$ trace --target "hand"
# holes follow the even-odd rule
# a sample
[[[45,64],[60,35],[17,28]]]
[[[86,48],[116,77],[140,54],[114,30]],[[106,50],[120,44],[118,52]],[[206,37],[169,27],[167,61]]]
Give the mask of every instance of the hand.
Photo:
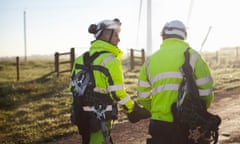
[[[131,123],[135,123],[141,120],[141,119],[145,119],[150,117],[151,115],[149,111],[142,107],[138,104],[135,102],[133,111],[131,113],[127,114],[127,116],[129,120]]]

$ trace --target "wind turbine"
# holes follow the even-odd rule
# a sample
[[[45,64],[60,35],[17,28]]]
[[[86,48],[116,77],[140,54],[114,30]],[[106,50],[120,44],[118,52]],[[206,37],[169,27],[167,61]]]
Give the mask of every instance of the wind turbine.
[[[192,13],[193,5],[194,0],[190,0],[189,11],[188,10],[187,23],[186,21],[187,27],[189,27],[189,23],[190,19]],[[206,42],[212,27],[210,25],[207,33],[202,43],[201,42],[201,47],[199,51],[200,53],[202,51],[203,47]]]
[[[151,4],[151,0],[147,0],[147,53],[149,56],[152,52],[152,15],[151,10],[152,12]]]
[[[26,12],[24,9],[24,47],[25,59],[24,57],[26,63],[27,60],[27,39],[26,26]]]
[[[152,9],[151,4],[151,0],[147,0],[147,13],[146,17],[147,15],[146,31],[146,50],[148,55],[150,55],[152,51],[152,15],[151,13]],[[139,35],[139,29],[141,21],[142,5],[142,0],[140,0],[140,4],[139,11],[138,20],[137,35],[136,46],[138,45]]]
[[[204,44],[205,44],[210,32],[212,27],[210,25],[207,33],[201,45],[201,47],[199,51],[201,52],[203,48]]]

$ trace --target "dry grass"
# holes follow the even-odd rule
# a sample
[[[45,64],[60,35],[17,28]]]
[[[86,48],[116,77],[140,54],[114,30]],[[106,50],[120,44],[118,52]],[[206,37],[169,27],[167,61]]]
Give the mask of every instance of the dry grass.
[[[71,94],[68,90],[69,77],[69,73],[61,74],[59,78],[52,72],[54,67],[53,62],[54,61],[46,60],[37,61],[21,62],[20,81],[16,81],[16,74],[15,61],[0,61],[0,139],[0,143],[4,143],[8,144],[13,143],[43,143],[63,136],[70,135],[73,133],[78,133],[76,127],[71,124],[69,120],[69,115],[71,104]],[[220,57],[218,61],[214,58],[214,54],[203,54],[203,56],[207,61],[212,69],[212,73],[214,77],[215,85],[214,92],[219,93],[225,90],[230,90],[240,86],[240,64],[239,60],[233,58],[229,55],[223,59]],[[135,69],[129,71],[129,61],[123,61],[125,82],[128,94],[132,96],[136,95],[137,80],[140,66],[136,65]],[[69,68],[68,64],[61,69]]]
[[[69,81],[69,73],[61,74],[58,79],[55,74],[51,72],[53,68],[53,62],[49,61],[30,61],[26,63],[21,63],[20,81],[16,81],[16,77],[15,62],[6,62],[2,61],[0,64],[1,69],[0,73],[3,77],[0,81],[0,94],[1,92],[0,101],[0,143],[39,143],[76,132],[76,128],[71,125],[69,119],[69,114],[71,102],[71,95],[67,89]]]

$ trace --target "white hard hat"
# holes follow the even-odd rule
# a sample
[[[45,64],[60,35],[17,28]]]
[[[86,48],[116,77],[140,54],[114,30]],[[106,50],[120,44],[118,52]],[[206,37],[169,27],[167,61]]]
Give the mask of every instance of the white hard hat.
[[[115,18],[114,20],[104,20],[98,23],[99,24],[94,24],[90,25],[89,30],[89,32],[95,34],[96,39],[100,34],[101,36],[102,31],[107,29],[114,30],[117,32],[120,32],[121,28],[120,30],[121,23],[119,19]]]
[[[174,20],[172,21],[171,21],[165,24],[162,30],[162,35],[171,35],[175,36],[173,35],[180,37],[185,40],[187,36],[186,28],[184,24],[180,21],[178,20]]]

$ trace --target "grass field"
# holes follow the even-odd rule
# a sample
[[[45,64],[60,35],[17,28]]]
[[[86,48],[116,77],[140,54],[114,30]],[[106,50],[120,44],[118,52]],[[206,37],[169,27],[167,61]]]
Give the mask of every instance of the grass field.
[[[21,71],[20,72],[20,81],[16,81],[16,69],[15,62],[0,62],[0,73],[1,77],[0,82],[0,94],[1,92],[0,101],[0,143],[39,143],[76,132],[76,129],[69,123],[69,115],[71,99],[71,95],[67,89],[69,82],[69,73],[61,74],[58,79],[55,74],[51,73],[53,69],[53,62],[49,61],[28,61],[30,62],[20,64]]]
[[[0,137],[0,143],[10,144],[15,143],[21,144],[24,143],[43,143],[63,136],[70,135],[77,132],[76,127],[71,124],[69,119],[69,115],[71,104],[71,94],[68,89],[70,74],[69,72],[60,74],[60,77],[56,77],[56,73],[52,73],[54,66],[53,61],[47,60],[36,60],[20,63],[20,80],[16,82],[16,62],[14,61],[0,61]],[[215,93],[220,93],[224,90],[230,90],[237,87],[240,87],[240,70],[239,61],[230,60],[229,62],[225,57],[225,63],[218,63],[218,64],[207,55],[206,59],[211,67],[215,83],[215,87],[214,89]],[[132,96],[136,95],[136,87],[139,67],[133,70],[128,70],[128,66],[126,64],[124,67],[125,82],[128,94]],[[60,68],[61,69],[69,68],[69,64]]]

